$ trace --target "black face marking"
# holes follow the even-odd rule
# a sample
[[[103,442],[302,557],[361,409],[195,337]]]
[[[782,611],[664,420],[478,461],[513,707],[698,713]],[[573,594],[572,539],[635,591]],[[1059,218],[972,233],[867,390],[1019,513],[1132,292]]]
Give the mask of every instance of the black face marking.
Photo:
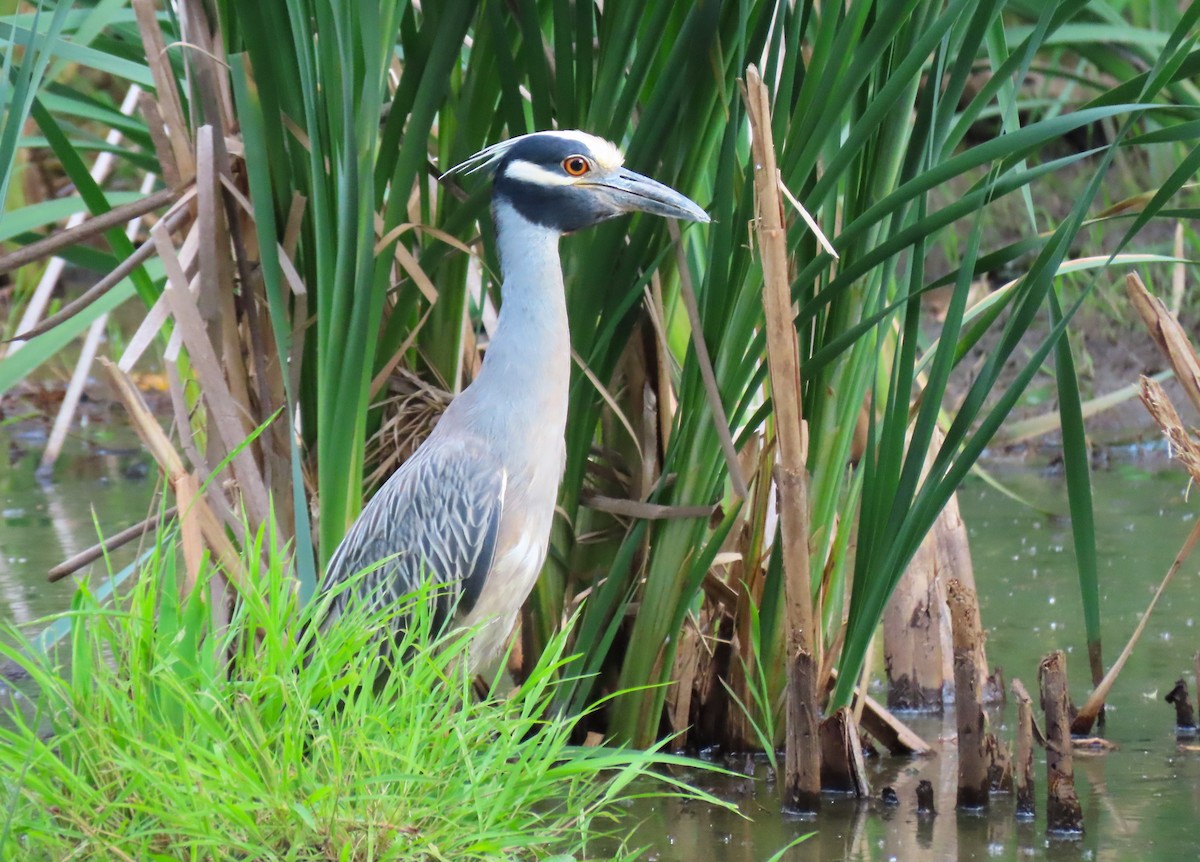
[[[536,224],[565,233],[576,231],[621,214],[610,203],[591,189],[569,185],[547,186],[510,176],[507,169],[516,162],[526,162],[567,179],[571,176],[563,167],[563,161],[572,156],[582,156],[594,163],[595,158],[583,142],[546,135],[527,138],[512,147],[497,167],[493,192],[495,197],[504,199],[525,218]]]

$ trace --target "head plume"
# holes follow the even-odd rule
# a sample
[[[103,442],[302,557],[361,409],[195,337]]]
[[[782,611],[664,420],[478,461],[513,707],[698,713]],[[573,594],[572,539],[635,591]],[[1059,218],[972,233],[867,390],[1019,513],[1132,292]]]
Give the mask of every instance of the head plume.
[[[620,150],[612,143],[602,138],[575,130],[536,132],[517,136],[501,142],[490,145],[449,169],[441,175],[441,179],[453,176],[463,176],[482,171],[488,174],[494,173],[496,169],[512,149],[523,141],[540,136],[551,136],[580,144],[606,169],[615,169],[623,164],[624,158]]]

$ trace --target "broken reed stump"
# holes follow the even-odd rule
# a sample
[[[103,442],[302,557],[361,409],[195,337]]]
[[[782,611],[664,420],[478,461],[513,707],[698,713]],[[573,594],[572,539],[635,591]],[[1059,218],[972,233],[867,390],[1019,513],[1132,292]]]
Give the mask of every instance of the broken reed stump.
[[[931,531],[921,543],[886,605],[883,621],[883,644],[887,683],[887,705],[888,709],[941,712],[948,680],[952,673],[950,624],[946,611],[944,586],[938,579],[936,538]]]
[[[985,736],[985,753],[987,764],[988,785],[990,794],[1011,794],[1014,788],[1013,762],[1010,750],[1007,744],[994,733],[988,732]]]
[[[861,799],[869,796],[870,791],[865,769],[861,741],[850,708],[842,707],[821,722],[819,728],[821,748],[820,773],[822,791],[852,795]]]
[[[1068,692],[1065,654],[1060,650],[1050,654],[1041,661],[1038,674],[1041,703],[1045,718],[1047,765],[1047,831],[1053,833],[1079,834],[1083,832],[1083,819],[1081,806],[1074,785]]]
[[[784,811],[791,813],[814,814],[820,810],[820,770],[817,704],[817,666],[812,654],[801,649],[789,663],[786,702],[787,717],[785,733],[785,770],[782,805]]]
[[[933,747],[917,735],[889,710],[871,697],[856,689],[852,709],[861,709],[858,723],[860,728],[886,748],[890,754],[897,756],[928,756],[934,753]],[[826,681],[825,697],[831,692],[838,676],[836,668],[828,668],[829,677]]]
[[[981,677],[976,660],[977,650],[983,638],[974,591],[957,579],[951,579],[946,588],[953,633],[955,705],[958,738],[958,788],[956,808],[960,810],[978,810],[987,808],[989,791],[988,764],[985,747],[986,721],[981,702]]]
[[[1031,697],[1019,679],[1014,678],[1012,682],[1012,690],[1017,702],[1017,714],[1015,766],[1014,780],[1016,796],[1015,817],[1021,820],[1032,820],[1035,816],[1035,789],[1033,760],[1034,722]]]
[[[935,806],[933,785],[931,781],[923,779],[919,782],[916,790],[917,812],[920,815],[936,815],[937,811]]]
[[[1175,684],[1174,688],[1165,696],[1164,701],[1174,706],[1176,715],[1176,733],[1195,733],[1197,727],[1194,709],[1188,698],[1188,688],[1185,680],[1181,677]]]
[[[919,546],[886,606],[884,618],[884,652],[888,681],[888,708],[941,712],[953,681],[951,622],[947,608],[946,583],[955,578],[975,595],[975,583],[967,529],[961,517],[956,495],[951,495],[932,527]],[[986,653],[981,639],[975,650],[975,660],[980,680],[987,677]],[[995,697],[991,688],[983,687],[983,702],[1003,701],[1003,689]],[[942,441],[942,434],[935,430],[931,452],[937,451]]]

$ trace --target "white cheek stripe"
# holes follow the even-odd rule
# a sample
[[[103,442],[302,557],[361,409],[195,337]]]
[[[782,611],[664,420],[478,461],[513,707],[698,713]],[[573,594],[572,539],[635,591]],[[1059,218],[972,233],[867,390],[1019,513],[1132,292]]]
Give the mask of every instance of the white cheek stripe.
[[[531,162],[522,160],[512,160],[504,170],[505,176],[511,179],[549,187],[563,187],[575,184],[575,179],[568,176],[551,171]]]

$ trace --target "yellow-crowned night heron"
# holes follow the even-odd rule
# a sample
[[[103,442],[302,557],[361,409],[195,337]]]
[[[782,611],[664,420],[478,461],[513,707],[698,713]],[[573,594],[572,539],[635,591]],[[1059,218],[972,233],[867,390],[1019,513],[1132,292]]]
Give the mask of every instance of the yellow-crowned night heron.
[[[417,588],[423,577],[445,586],[442,617],[481,630],[469,653],[472,670],[483,669],[499,655],[544,562],[564,460],[570,362],[570,340],[558,246],[559,237],[633,210],[705,223],[710,219],[694,202],[664,185],[624,168],[622,153],[608,141],[577,131],[531,133],[488,147],[447,173],[494,172],[492,208],[503,280],[503,305],[479,375],[449,406],[426,442],[392,475],[364,509],[332,557],[322,589],[329,590],[352,575],[386,559],[352,591],[344,589],[333,602],[331,617],[351,602],[393,601]]]

